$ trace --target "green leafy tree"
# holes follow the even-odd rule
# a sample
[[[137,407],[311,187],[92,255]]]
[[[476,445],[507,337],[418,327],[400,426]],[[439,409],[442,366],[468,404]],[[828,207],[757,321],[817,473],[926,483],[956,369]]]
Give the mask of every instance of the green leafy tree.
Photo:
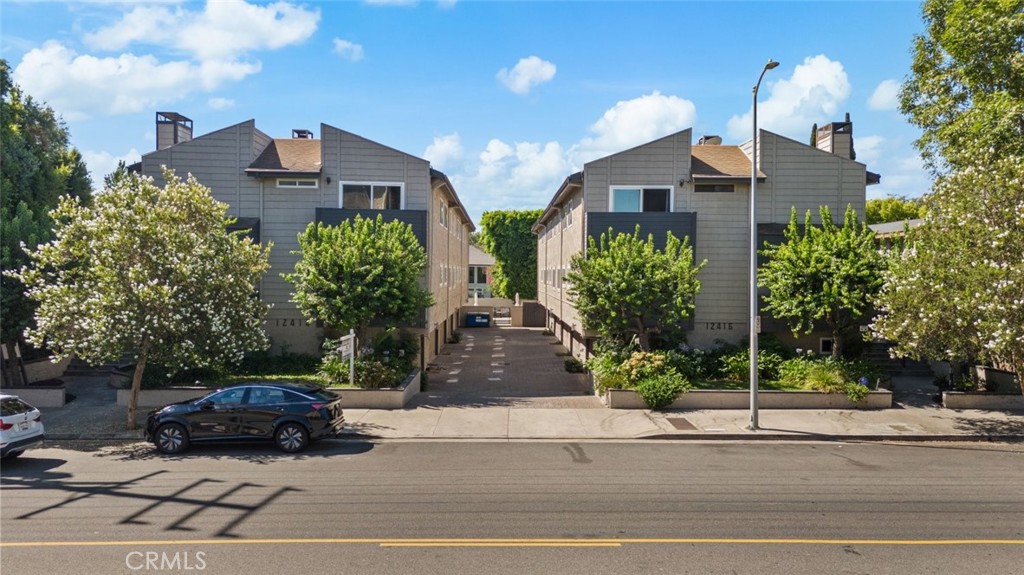
[[[70,195],[88,203],[91,195],[91,182],[85,165],[78,151],[70,147],[68,130],[52,109],[36,102],[11,82],[8,62],[0,59],[0,183],[0,269],[16,270],[29,261],[21,246],[34,247],[52,238],[52,223],[48,213],[56,207],[60,195]],[[31,322],[34,306],[25,296],[25,288],[16,277],[5,275],[0,279],[0,341],[11,342],[21,339],[23,331]]]
[[[944,360],[957,367],[978,361],[985,361],[1008,366],[1019,374],[1024,373],[1024,163],[1023,159],[1004,158],[999,160],[981,161],[976,168],[963,168],[938,180],[930,200],[931,207],[922,225],[909,231],[905,243],[892,249],[884,286],[875,303],[879,313],[872,326],[874,335],[894,342],[893,352],[900,357]]]
[[[481,221],[481,244],[484,250],[495,258],[495,264],[492,268],[492,278],[491,291],[497,297],[514,298],[517,293],[523,299],[535,299],[537,295],[537,238],[532,232],[532,227],[542,214],[543,210],[508,210],[484,212]]]
[[[27,331],[27,338],[35,345],[47,345],[60,358],[73,355],[93,363],[116,360],[128,352],[136,358],[128,420],[129,429],[134,427],[138,393],[146,365],[152,362],[176,371],[186,368],[213,367],[240,361],[246,352],[267,348],[268,341],[262,327],[268,306],[259,301],[256,290],[268,264],[270,246],[262,247],[238,232],[228,232],[227,204],[215,201],[209,190],[190,177],[186,182],[165,169],[165,188],[156,187],[152,179],[133,175],[97,196],[92,206],[84,206],[78,198],[63,197],[51,215],[56,223],[54,239],[29,252],[31,263],[12,274],[26,285],[28,297],[36,302],[36,328]]]
[[[330,327],[355,329],[361,340],[371,322],[380,322],[389,327],[420,320],[424,309],[434,304],[432,294],[420,285],[422,275],[428,264],[427,254],[408,225],[399,221],[385,221],[380,214],[375,220],[357,216],[336,226],[313,222],[298,237],[300,250],[292,252],[301,256],[293,273],[281,275],[295,286],[294,301],[309,320],[320,320]]]
[[[891,222],[898,222],[923,218],[925,213],[925,207],[922,200],[908,199],[904,197],[887,197],[887,198],[867,200],[865,208],[865,219],[868,224],[875,224]]]
[[[765,310],[778,318],[786,319],[794,333],[812,331],[816,321],[824,321],[831,329],[833,340],[832,357],[842,357],[844,340],[871,305],[871,299],[881,288],[881,274],[884,263],[877,249],[874,233],[864,223],[860,223],[852,207],[847,207],[842,228],[836,225],[827,206],[822,206],[819,211],[822,225],[812,225],[811,212],[807,211],[802,229],[797,223],[796,209],[792,210],[790,223],[785,232],[785,241],[778,245],[767,245],[761,252],[768,260],[759,269],[758,284],[771,290],[765,297]]]
[[[602,337],[619,341],[636,338],[642,351],[650,350],[652,335],[657,334],[668,340],[685,338],[686,320],[693,314],[695,298],[701,285],[696,276],[706,263],[695,264],[688,236],[680,240],[668,232],[665,250],[656,250],[653,236],[641,240],[639,225],[633,234],[602,234],[598,243],[590,236],[588,251],[574,254],[565,280],[571,284],[568,290],[585,328],[597,330]]]
[[[104,176],[104,187],[107,188],[116,186],[123,180],[129,177],[129,172],[125,161],[120,159],[114,171]]]
[[[963,166],[973,165],[979,153],[989,149],[997,150],[1000,156],[1024,157],[1024,3],[1020,0],[926,0],[922,8],[925,31],[914,38],[912,72],[902,87],[899,106],[911,123],[922,129],[922,135],[916,143],[928,167],[936,174]]]
[[[948,360],[955,365],[981,360],[1008,365],[1020,375],[1024,372],[1024,278],[1024,252],[1022,222],[1024,218],[1024,3],[1020,0],[927,0],[921,8],[926,30],[915,38],[913,68],[901,91],[901,110],[923,133],[917,144],[935,178],[923,225],[909,232],[905,248],[894,251],[885,287],[875,303],[880,313],[873,327],[874,335],[892,340],[897,356]]]

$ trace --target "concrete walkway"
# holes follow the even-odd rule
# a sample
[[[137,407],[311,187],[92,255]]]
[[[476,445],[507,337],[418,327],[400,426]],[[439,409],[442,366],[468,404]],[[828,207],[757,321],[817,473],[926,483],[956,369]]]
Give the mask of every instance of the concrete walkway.
[[[759,430],[748,430],[749,410],[688,410],[664,411],[607,409],[592,393],[587,376],[564,371],[564,348],[537,328],[466,328],[460,343],[447,346],[428,371],[428,388],[402,410],[346,409],[348,438],[431,440],[626,440],[649,439],[706,440],[921,440],[944,441],[971,440],[1024,440],[1024,411],[948,410],[932,400],[938,392],[927,378],[894,378],[894,408],[885,410],[759,410]],[[74,397],[64,407],[43,409],[47,436],[52,439],[141,439],[141,431],[126,431],[127,408],[114,405],[115,394],[104,377],[67,377],[67,392]],[[146,409],[138,413],[140,426],[145,421]]]

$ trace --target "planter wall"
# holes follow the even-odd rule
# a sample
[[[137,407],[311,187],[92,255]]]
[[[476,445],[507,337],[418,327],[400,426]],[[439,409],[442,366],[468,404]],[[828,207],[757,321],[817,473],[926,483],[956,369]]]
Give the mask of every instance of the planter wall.
[[[29,386],[10,388],[0,390],[0,393],[11,395],[15,395],[34,407],[40,408],[45,407],[63,407],[66,402],[65,388],[62,384],[58,386]]]
[[[62,361],[55,363],[51,359],[47,358],[30,361],[24,363],[24,367],[28,382],[43,381],[62,377],[71,361],[71,357],[67,357]]]
[[[999,393],[1015,394],[1020,388],[1016,380],[1016,373],[985,366],[975,366],[976,374],[979,380],[985,382],[987,390]]]
[[[862,401],[855,403],[849,400],[845,394],[829,394],[812,391],[758,391],[758,408],[775,409],[886,409],[892,407],[892,393],[887,390],[871,391]],[[745,409],[750,407],[750,391],[730,390],[693,390],[686,393],[670,405],[666,409]],[[607,407],[615,409],[647,409],[646,405],[637,393],[631,390],[610,389],[601,397]]]
[[[342,395],[342,408],[361,409],[402,409],[412,397],[419,393],[421,388],[421,372],[417,369],[412,372],[402,385],[396,388],[388,389],[331,388],[329,390]]]
[[[1020,394],[1010,394],[987,392],[942,392],[943,405],[947,408],[952,409],[1006,410],[1024,409],[1024,397]]]
[[[421,390],[421,372],[415,369],[400,386],[392,389],[379,389],[375,390],[346,388],[327,388],[331,391],[342,394],[342,408],[400,409]],[[138,402],[138,407],[160,407],[175,402],[196,399],[214,390],[210,388],[198,387],[174,387],[161,389],[148,389],[140,390]],[[117,389],[117,405],[128,406],[131,389]]]
[[[162,389],[145,389],[139,391],[138,407],[161,407],[168,404],[198,398],[214,390],[202,387],[175,387]],[[117,389],[117,405],[126,407],[129,403],[131,389]]]

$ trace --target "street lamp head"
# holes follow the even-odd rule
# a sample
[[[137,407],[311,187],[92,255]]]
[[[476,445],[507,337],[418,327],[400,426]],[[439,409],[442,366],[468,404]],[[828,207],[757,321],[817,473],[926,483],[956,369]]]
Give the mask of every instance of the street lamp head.
[[[779,66],[780,63],[771,59],[769,59],[769,60],[765,65],[764,69],[766,70],[770,70],[775,68]]]

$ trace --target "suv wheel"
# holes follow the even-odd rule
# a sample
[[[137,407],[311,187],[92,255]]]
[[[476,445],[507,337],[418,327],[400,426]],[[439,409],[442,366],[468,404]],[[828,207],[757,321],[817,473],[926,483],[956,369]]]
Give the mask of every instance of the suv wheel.
[[[276,446],[283,451],[289,453],[294,453],[299,452],[305,449],[309,442],[309,436],[307,431],[303,425],[295,422],[285,422],[276,429],[274,437]]]
[[[166,454],[175,454],[180,453],[189,447],[189,438],[186,429],[182,425],[175,423],[165,423],[158,427],[155,433],[154,443],[159,451]]]

